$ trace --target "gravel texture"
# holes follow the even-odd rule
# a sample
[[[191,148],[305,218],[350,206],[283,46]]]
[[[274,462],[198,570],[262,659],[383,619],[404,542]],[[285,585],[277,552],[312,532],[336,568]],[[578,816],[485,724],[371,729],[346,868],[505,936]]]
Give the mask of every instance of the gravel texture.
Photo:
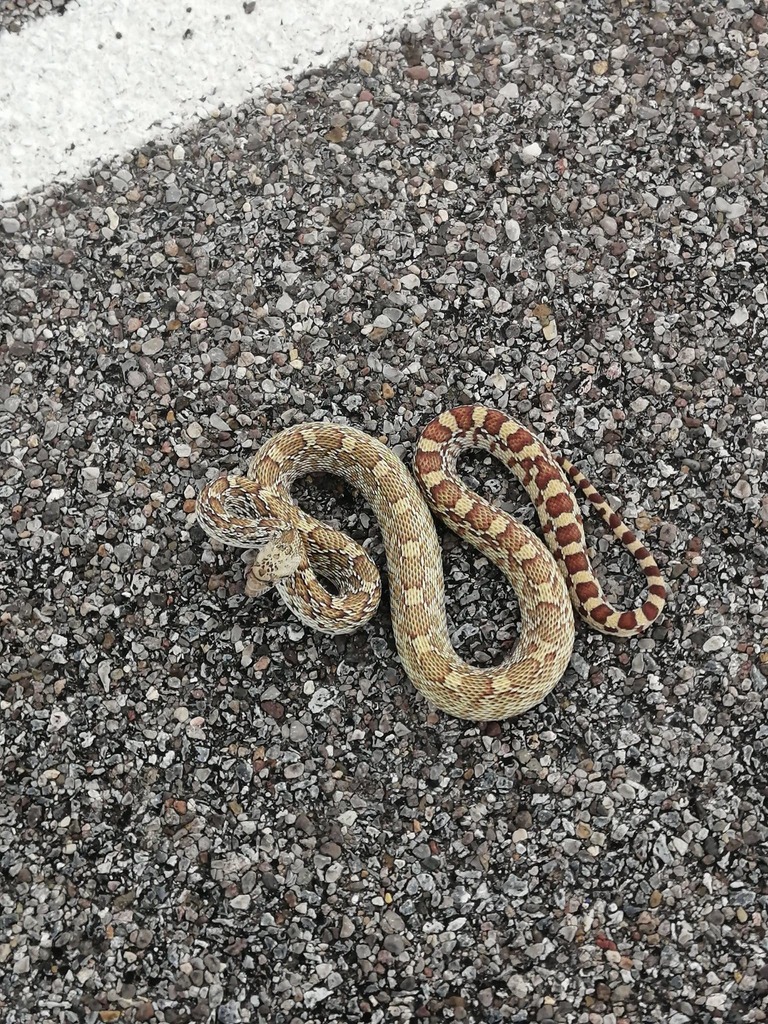
[[[766,771],[768,645],[766,495],[768,29],[764,15],[742,2],[677,4],[547,2],[486,4],[385,41],[330,69],[287,81],[261,102],[63,188],[2,208],[2,564],[3,782],[0,799],[0,1006],[7,1022],[549,1021],[582,1024],[758,1022],[767,1020]],[[243,558],[210,548],[191,516],[201,482],[242,464],[263,439],[289,423],[331,417],[385,437],[407,460],[418,432],[437,412],[467,399],[509,409],[580,464],[648,538],[674,590],[667,617],[645,637],[622,643],[580,630],[571,670],[545,703],[520,719],[478,728],[432,712],[399,671],[385,606],[363,634],[335,641],[305,631],[272,596],[251,603],[243,597]],[[478,661],[496,658],[515,637],[507,584],[476,554],[446,537],[449,602],[460,651]],[[331,480],[301,488],[303,502],[380,550],[380,536],[365,507]],[[593,529],[598,567],[617,600],[635,601],[641,583],[617,549]],[[467,465],[478,486],[530,521],[530,509],[504,475],[478,458]]]
[[[10,202],[52,182],[69,182],[88,172],[94,162],[125,155],[150,138],[165,138],[219,113],[222,107],[238,107],[297,69],[320,63],[325,66],[347,55],[355,42],[379,38],[412,17],[434,15],[444,7],[444,0],[262,0],[224,0],[193,4],[183,0],[82,0],[67,7],[66,17],[37,19],[18,34],[0,33],[0,203]]]
[[[68,6],[72,4],[74,0],[0,0],[0,34],[4,31],[18,33],[31,20],[44,17],[50,14],[63,14]]]

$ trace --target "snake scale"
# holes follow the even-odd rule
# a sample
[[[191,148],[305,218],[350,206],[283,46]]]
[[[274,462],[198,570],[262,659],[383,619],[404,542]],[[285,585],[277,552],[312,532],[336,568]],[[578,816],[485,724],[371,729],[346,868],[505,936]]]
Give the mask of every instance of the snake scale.
[[[521,714],[542,700],[562,677],[571,656],[575,633],[573,608],[587,624],[605,633],[631,637],[646,629],[662,612],[667,592],[655,559],[577,468],[562,456],[553,456],[539,439],[508,415],[479,405],[467,405],[443,413],[425,428],[416,447],[413,478],[399,458],[380,441],[355,429],[330,423],[305,423],[284,430],[266,442],[251,460],[246,476],[231,475],[204,486],[196,503],[197,521],[210,537],[229,545],[259,549],[247,576],[246,593],[253,597],[274,585],[289,608],[305,623],[325,633],[348,633],[367,623],[377,609],[382,589],[378,570],[363,549],[350,538],[305,513],[291,500],[290,486],[297,477],[316,472],[339,475],[360,492],[378,517],[386,553],[394,635],[402,666],[418,690],[436,706],[457,717],[474,720],[494,720]],[[451,644],[446,614],[441,550],[430,508],[447,526],[498,566],[511,581],[522,614],[518,641],[507,660],[498,667],[479,668],[462,661]],[[645,601],[635,610],[618,611],[609,604],[591,566],[574,487],[582,492],[617,538],[637,561],[648,582]],[[456,472],[459,455],[471,449],[485,450],[513,471],[535,505],[548,549],[529,529],[467,487]]]

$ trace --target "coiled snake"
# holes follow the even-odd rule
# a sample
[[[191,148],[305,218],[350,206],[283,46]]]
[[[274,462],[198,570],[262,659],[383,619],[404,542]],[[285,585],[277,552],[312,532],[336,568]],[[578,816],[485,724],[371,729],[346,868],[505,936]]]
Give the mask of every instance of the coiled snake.
[[[543,699],[560,679],[570,661],[575,635],[572,605],[583,620],[601,632],[624,636],[639,634],[658,617],[666,601],[666,588],[654,558],[580,472],[566,458],[553,456],[527,429],[503,413],[474,404],[443,413],[425,428],[417,445],[413,469],[421,490],[398,457],[381,442],[355,429],[328,423],[308,423],[288,428],[266,442],[251,461],[246,476],[228,476],[205,486],[196,502],[198,522],[210,537],[229,545],[260,549],[248,574],[246,593],[254,597],[274,584],[290,609],[307,624],[326,633],[348,633],[367,623],[376,610],[382,590],[378,570],[363,549],[351,539],[302,511],[290,498],[290,486],[297,477],[316,472],[331,473],[346,479],[370,504],[380,523],[387,559],[393,629],[399,656],[411,681],[431,703],[462,719],[493,720],[522,713]],[[479,668],[462,661],[451,645],[446,615],[441,550],[429,507],[452,529],[498,566],[511,581],[522,613],[519,638],[509,658],[499,667]],[[571,482],[589,499],[607,525],[638,562],[648,581],[647,595],[641,606],[629,612],[611,608],[590,565],[582,522]],[[457,474],[457,459],[463,451],[482,448],[510,468],[534,502],[549,550],[530,530],[465,486]],[[330,580],[335,594],[322,583]]]

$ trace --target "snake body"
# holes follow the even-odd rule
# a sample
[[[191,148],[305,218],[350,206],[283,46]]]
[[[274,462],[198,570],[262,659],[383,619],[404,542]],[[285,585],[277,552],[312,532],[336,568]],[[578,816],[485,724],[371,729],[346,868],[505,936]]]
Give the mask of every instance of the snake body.
[[[307,423],[288,428],[266,442],[252,459],[246,475],[222,478],[204,487],[196,503],[198,522],[211,537],[229,545],[260,549],[248,575],[246,592],[253,596],[274,585],[293,612],[308,625],[327,633],[348,633],[367,623],[378,607],[382,587],[377,569],[360,545],[301,510],[290,498],[290,486],[297,477],[316,472],[340,475],[364,496],[379,520],[387,558],[393,630],[403,668],[419,691],[435,705],[460,719],[493,720],[521,714],[542,700],[562,677],[571,656],[575,636],[573,608],[590,625],[605,633],[631,637],[647,628],[664,608],[666,589],[654,558],[588,481],[566,458],[556,457],[522,425],[501,412],[473,404],[446,411],[426,427],[417,444],[413,469],[420,488],[399,458],[381,442],[353,428],[327,423]],[[462,661],[451,644],[446,614],[441,551],[430,508],[447,526],[493,561],[512,582],[521,612],[520,636],[509,658],[499,667],[479,668]],[[619,611],[610,606],[590,564],[582,521],[572,484],[586,496],[614,534],[637,561],[647,580],[647,597],[636,610]],[[484,449],[511,469],[534,502],[549,550],[529,529],[467,487],[457,473],[457,457],[469,449]]]

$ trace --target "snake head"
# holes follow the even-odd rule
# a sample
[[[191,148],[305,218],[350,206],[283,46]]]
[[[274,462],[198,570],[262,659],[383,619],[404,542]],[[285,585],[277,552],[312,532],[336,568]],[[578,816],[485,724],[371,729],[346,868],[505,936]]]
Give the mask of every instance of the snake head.
[[[260,549],[249,569],[246,585],[246,594],[252,597],[261,595],[276,583],[289,577],[307,565],[305,549],[301,536],[297,530],[291,529],[282,533]]]
[[[205,486],[196,500],[196,518],[202,529],[213,539],[225,544],[246,548],[260,547],[274,540],[286,531],[286,526],[273,517],[268,515],[265,504],[259,493],[259,483],[240,476],[233,475],[228,477],[223,477]]]

